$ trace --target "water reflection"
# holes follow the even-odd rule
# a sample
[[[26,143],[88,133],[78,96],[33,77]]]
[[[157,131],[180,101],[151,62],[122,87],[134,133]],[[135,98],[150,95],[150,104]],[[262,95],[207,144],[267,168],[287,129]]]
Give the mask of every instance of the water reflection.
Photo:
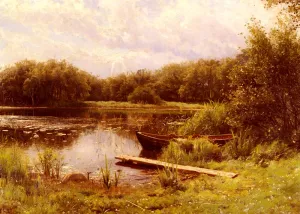
[[[150,113],[138,113],[130,111],[116,112],[111,112],[95,109],[37,109],[33,111],[32,109],[11,109],[9,110],[0,110],[0,141],[2,146],[9,142],[16,141],[24,148],[32,159],[36,158],[38,152],[49,147],[53,148],[64,156],[66,165],[65,172],[70,171],[93,172],[96,174],[100,167],[104,167],[105,154],[113,170],[122,169],[124,173],[123,179],[132,180],[140,179],[147,170],[134,169],[115,164],[115,156],[122,154],[155,158],[156,154],[143,151],[135,135],[136,130],[158,133],[172,133],[178,128],[170,124],[174,121],[183,121],[191,115],[181,113],[183,112],[168,114]]]

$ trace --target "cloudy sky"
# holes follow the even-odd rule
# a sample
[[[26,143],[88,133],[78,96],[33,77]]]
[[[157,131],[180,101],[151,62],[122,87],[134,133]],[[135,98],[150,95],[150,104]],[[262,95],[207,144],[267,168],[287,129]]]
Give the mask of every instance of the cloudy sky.
[[[245,25],[253,16],[261,20],[263,25],[270,26],[275,20],[276,13],[272,10],[265,10],[260,0],[0,0],[0,66],[4,66],[26,58],[42,61],[52,58],[57,59],[65,59],[84,70],[103,77],[125,71],[134,71],[141,68],[156,69],[167,63],[204,58],[218,58],[235,55],[238,51],[238,47],[244,47],[244,38],[238,33],[247,32]]]

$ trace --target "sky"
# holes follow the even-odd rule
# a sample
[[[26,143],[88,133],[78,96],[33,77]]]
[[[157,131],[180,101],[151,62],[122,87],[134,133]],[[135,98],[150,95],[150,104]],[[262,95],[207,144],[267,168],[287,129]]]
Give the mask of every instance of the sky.
[[[265,9],[261,0],[0,0],[0,66],[4,67],[24,59],[31,59],[39,61],[45,61],[49,59],[66,60],[83,70],[103,78],[123,72],[132,71],[145,68],[153,70],[169,63],[177,63],[189,60],[196,60],[200,58],[217,59],[236,55],[240,47],[244,47],[245,43],[244,35],[248,33],[245,25],[253,17],[261,21],[263,26],[270,27],[276,22],[276,9]]]

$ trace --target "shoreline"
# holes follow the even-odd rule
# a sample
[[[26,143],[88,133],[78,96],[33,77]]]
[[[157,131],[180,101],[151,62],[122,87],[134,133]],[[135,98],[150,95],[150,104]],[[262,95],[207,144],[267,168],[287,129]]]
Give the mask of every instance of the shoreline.
[[[0,110],[11,109],[92,109],[115,110],[154,110],[177,111],[198,111],[203,109],[203,104],[194,104],[184,103],[172,102],[168,102],[164,105],[144,104],[135,104],[127,102],[116,102],[112,101],[104,102],[92,102],[88,101],[90,102],[78,103],[80,104],[75,104],[76,106],[67,105],[63,106],[0,106]]]

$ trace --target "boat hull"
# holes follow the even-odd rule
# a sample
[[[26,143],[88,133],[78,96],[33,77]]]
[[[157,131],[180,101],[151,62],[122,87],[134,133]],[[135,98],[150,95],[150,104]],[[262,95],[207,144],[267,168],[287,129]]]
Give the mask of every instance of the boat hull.
[[[171,139],[160,139],[156,137],[144,135],[143,133],[137,132],[136,134],[137,138],[142,146],[143,149],[148,150],[161,150],[163,148],[168,146],[170,142]]]
[[[231,134],[217,135],[196,135],[188,136],[168,135],[159,135],[150,133],[140,132],[136,132],[137,139],[138,139],[143,149],[148,150],[160,150],[165,147],[169,145],[171,140],[180,139],[187,139],[189,138],[194,139],[204,137],[208,138],[211,141],[221,146],[225,144],[227,141],[232,139],[233,138]]]

